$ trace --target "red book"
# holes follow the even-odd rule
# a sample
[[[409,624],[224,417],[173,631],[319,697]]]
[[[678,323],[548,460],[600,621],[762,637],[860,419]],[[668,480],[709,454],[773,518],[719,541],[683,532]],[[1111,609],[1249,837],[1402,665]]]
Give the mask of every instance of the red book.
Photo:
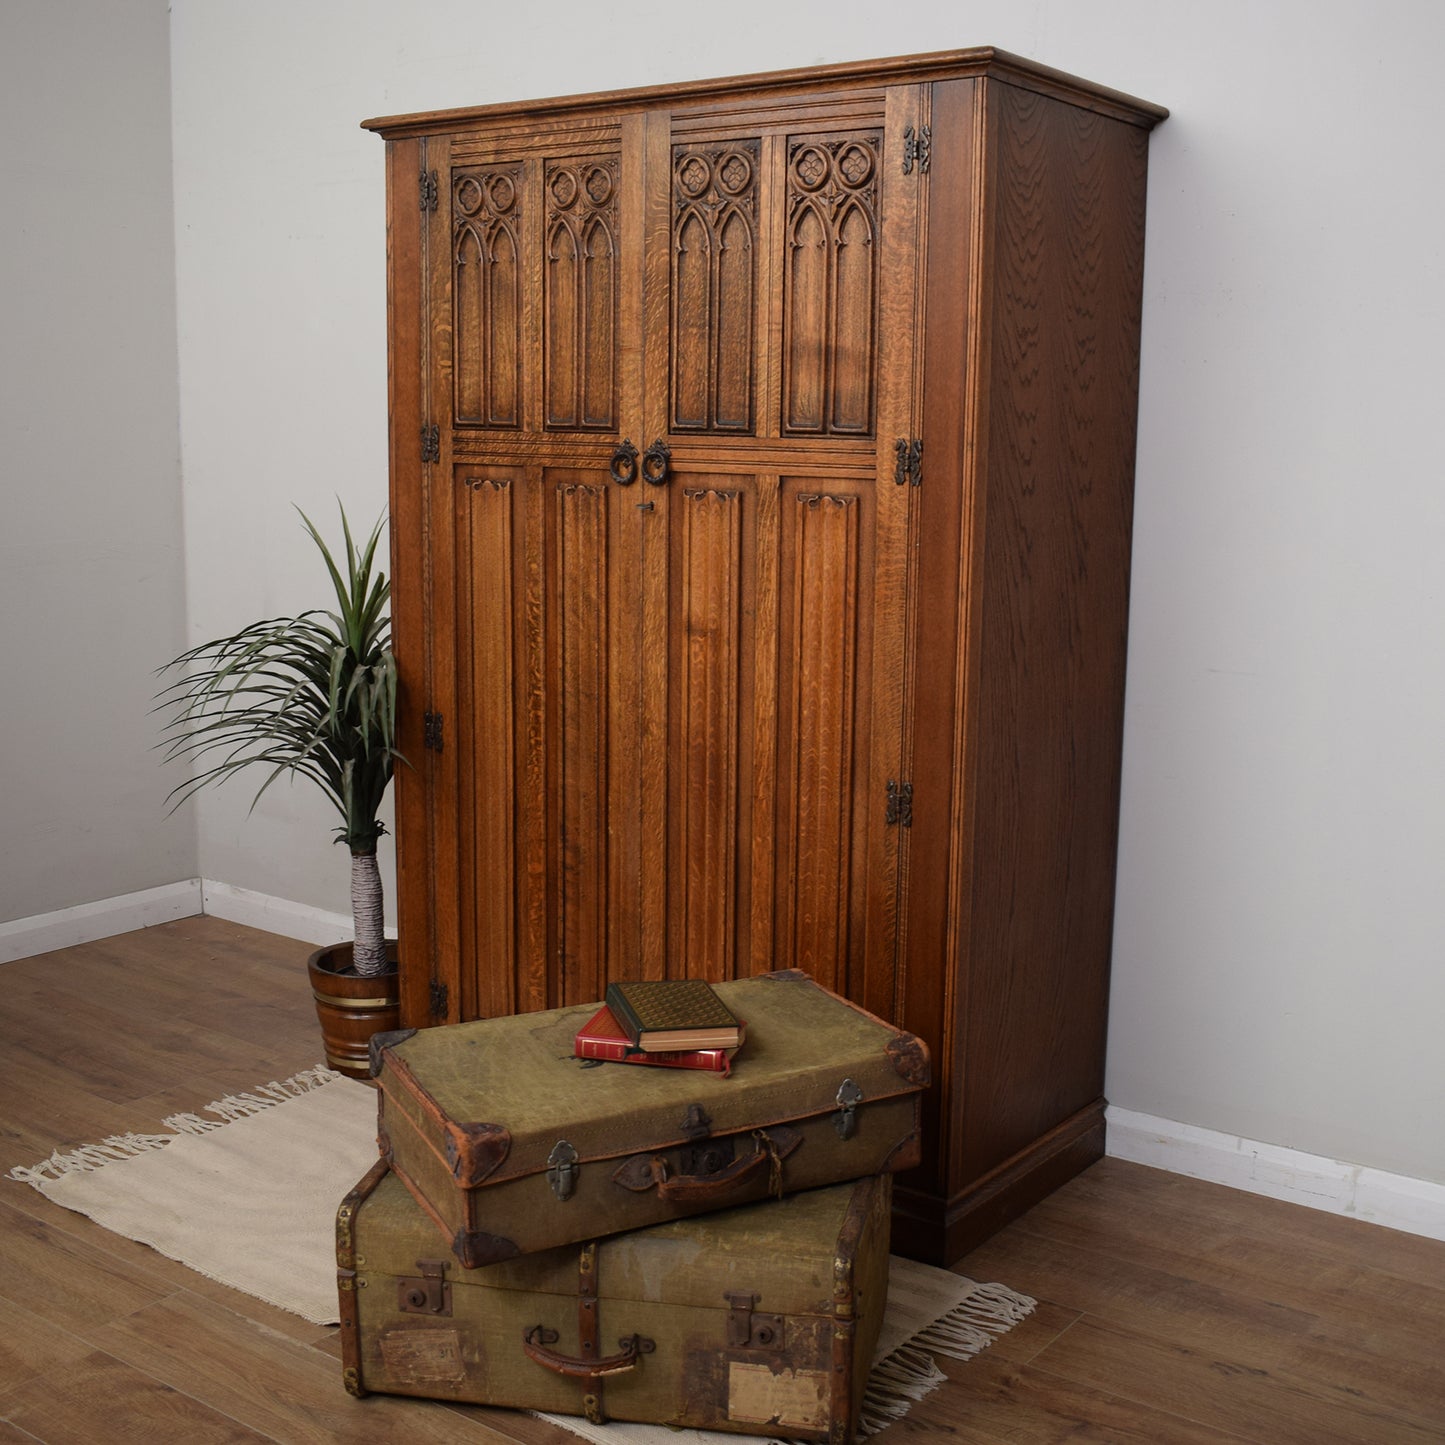
[[[725,1076],[730,1073],[732,1057],[738,1050],[721,1048],[658,1052],[644,1052],[636,1048],[614,1018],[609,1008],[605,1005],[576,1033],[573,1050],[578,1058],[720,1072]]]

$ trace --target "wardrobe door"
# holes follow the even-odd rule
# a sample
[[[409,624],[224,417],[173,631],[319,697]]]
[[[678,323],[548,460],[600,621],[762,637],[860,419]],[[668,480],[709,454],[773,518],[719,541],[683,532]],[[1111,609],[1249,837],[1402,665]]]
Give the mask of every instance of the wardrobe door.
[[[666,751],[666,768],[643,804],[658,825],[643,830],[643,971],[716,978],[800,966],[831,987],[864,997],[869,956],[880,989],[891,989],[892,909],[899,831],[887,817],[886,776],[897,776],[901,749],[900,673],[907,581],[884,555],[906,556],[912,488],[895,482],[895,439],[910,430],[913,366],[888,374],[883,355],[912,357],[917,188],[886,164],[917,99],[914,87],[877,88],[751,106],[680,108],[650,117],[647,135],[648,195],[646,436],[666,449],[665,475],[645,500],[643,733]]]
[[[624,430],[638,419],[640,384],[626,338],[638,335],[641,268],[637,166],[623,122],[602,120],[581,131],[545,126],[431,142],[444,155],[428,257],[428,374],[431,414],[440,418],[427,473],[428,690],[434,745],[426,753],[433,950],[428,1022],[500,1014],[593,999],[605,988],[609,954],[637,923],[638,776],[635,760],[638,624],[633,589],[637,461]]]

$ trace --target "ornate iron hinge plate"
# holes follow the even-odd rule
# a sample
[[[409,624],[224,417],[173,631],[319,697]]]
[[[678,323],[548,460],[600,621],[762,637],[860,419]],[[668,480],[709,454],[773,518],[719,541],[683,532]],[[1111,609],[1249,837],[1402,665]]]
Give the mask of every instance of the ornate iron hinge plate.
[[[437,171],[433,170],[419,172],[419,195],[421,211],[425,212],[436,211],[439,201],[439,187]]]
[[[421,427],[421,460],[424,464],[438,462],[440,458],[440,430],[438,425],[432,424]]]
[[[904,175],[912,174],[916,162],[920,174],[927,174],[930,168],[931,156],[931,126],[924,125],[916,129],[910,125],[904,131],[904,155],[902,169]]]
[[[443,715],[439,712],[426,712],[424,716],[424,750],[439,752],[443,751]]]
[[[885,820],[887,826],[898,825],[911,828],[912,818],[912,803],[913,789],[911,783],[889,779],[887,783],[887,802]]]
[[[920,486],[922,481],[921,462],[923,443],[922,438],[898,438],[895,443],[895,484],[900,485],[908,483],[914,486]]]

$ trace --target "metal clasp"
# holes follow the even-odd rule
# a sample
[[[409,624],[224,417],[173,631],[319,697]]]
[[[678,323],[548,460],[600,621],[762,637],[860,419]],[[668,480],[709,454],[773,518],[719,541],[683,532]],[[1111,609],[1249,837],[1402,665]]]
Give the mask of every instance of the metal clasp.
[[[746,1347],[777,1350],[782,1347],[785,1335],[783,1318],[779,1315],[754,1314],[753,1309],[760,1297],[752,1292],[728,1291],[723,1294],[729,1305],[726,1330],[728,1347],[741,1348]]]
[[[835,1127],[840,1139],[847,1140],[853,1137],[856,1127],[856,1107],[863,1099],[863,1091],[851,1078],[845,1078],[838,1091],[836,1098],[839,1111],[834,1121]]]
[[[712,1126],[712,1121],[700,1104],[692,1103],[679,1127],[684,1137],[694,1142],[708,1137]]]
[[[578,1152],[565,1139],[557,1141],[548,1157],[547,1178],[558,1201],[565,1201],[571,1197],[575,1188],[578,1172]]]
[[[398,1281],[398,1307],[401,1312],[451,1317],[452,1313],[451,1286],[445,1277],[447,1266],[445,1260],[417,1260],[417,1267],[421,1272],[421,1278],[403,1278]]]

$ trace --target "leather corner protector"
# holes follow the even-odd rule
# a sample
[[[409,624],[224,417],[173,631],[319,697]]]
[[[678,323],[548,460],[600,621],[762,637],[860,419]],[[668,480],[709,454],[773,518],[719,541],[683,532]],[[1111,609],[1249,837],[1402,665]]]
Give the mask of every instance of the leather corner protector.
[[[384,1049],[401,1044],[416,1034],[417,1029],[404,1029],[400,1030],[383,1031],[373,1034],[368,1042],[369,1076],[375,1078],[379,1076],[382,1066],[381,1054]]]
[[[901,1031],[886,1045],[886,1052],[895,1071],[910,1084],[920,1088],[928,1086],[931,1081],[931,1069],[927,1046],[915,1035]]]
[[[886,1157],[878,1169],[879,1174],[890,1174],[918,1167],[922,1162],[922,1140],[919,1132],[913,1132],[902,1139]]]
[[[507,1157],[512,1142],[510,1132],[505,1126],[486,1123],[460,1124],[449,1120],[444,1126],[444,1145],[447,1164],[457,1184],[463,1188],[477,1187],[489,1177]]]
[[[463,1266],[470,1269],[498,1263],[518,1256],[522,1253],[516,1243],[507,1238],[482,1232],[462,1229],[457,1231],[453,1237],[452,1246],[453,1253]]]

